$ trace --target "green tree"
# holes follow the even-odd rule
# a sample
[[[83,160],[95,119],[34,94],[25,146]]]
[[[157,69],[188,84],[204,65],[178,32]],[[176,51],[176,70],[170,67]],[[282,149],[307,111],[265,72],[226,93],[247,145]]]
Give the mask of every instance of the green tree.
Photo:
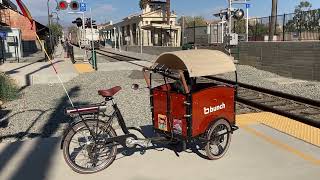
[[[288,32],[294,32],[313,31],[318,31],[320,30],[319,26],[320,14],[320,10],[311,10],[312,6],[312,4],[310,2],[306,1],[301,1],[300,4],[295,7],[294,15],[292,19],[288,21],[285,25],[285,30]]]
[[[52,23],[49,27],[52,33],[52,35],[54,38],[58,38],[62,36],[63,32],[63,28],[60,24],[56,23]]]
[[[200,16],[194,16],[196,17],[188,16],[183,16],[185,17],[180,17],[178,20],[178,24],[182,26],[183,24],[183,18],[184,20],[184,26],[187,27],[193,27],[194,25],[194,21],[196,26],[206,26],[207,24],[207,22],[206,22],[204,17]]]
[[[240,19],[242,20],[234,21],[234,24],[235,22],[234,27],[235,28],[234,31],[235,33],[242,34],[246,33],[246,20],[244,19]]]

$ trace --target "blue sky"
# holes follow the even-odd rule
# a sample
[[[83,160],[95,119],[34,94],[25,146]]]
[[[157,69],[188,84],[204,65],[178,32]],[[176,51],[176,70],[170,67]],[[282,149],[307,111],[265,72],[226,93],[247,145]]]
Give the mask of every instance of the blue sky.
[[[84,0],[92,10],[93,17],[99,22],[104,22],[112,20],[115,22],[119,21],[128,15],[140,12],[138,5],[139,0]],[[212,13],[219,9],[227,7],[227,0],[171,0],[172,10],[176,11],[178,15],[186,15],[195,16],[199,15],[203,16],[208,19],[213,18]],[[35,19],[39,20],[41,23],[46,24],[47,15],[46,6],[48,0],[23,0],[31,12]],[[251,6],[249,15],[255,17],[267,16],[270,15],[271,8],[271,4],[272,0],[250,0]],[[278,14],[288,13],[293,12],[294,8],[301,0],[279,0],[278,9]],[[64,12],[59,12],[60,20],[61,18],[64,24],[70,24],[73,19],[74,19],[79,15],[75,15],[67,14],[65,10]],[[320,8],[320,0],[308,0],[313,4],[313,9]],[[50,5],[53,11],[56,5],[55,0],[50,0]],[[11,0],[14,2],[16,0]]]

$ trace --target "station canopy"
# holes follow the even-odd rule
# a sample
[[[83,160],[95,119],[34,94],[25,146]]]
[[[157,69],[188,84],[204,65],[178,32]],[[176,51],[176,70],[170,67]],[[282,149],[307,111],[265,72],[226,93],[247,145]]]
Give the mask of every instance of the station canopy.
[[[171,69],[180,70],[188,70],[190,77],[195,77],[215,75],[227,73],[236,71],[235,65],[233,62],[233,58],[218,50],[212,50],[200,49],[198,50],[187,50],[183,51],[167,52],[162,54],[156,59],[155,64],[161,64]]]

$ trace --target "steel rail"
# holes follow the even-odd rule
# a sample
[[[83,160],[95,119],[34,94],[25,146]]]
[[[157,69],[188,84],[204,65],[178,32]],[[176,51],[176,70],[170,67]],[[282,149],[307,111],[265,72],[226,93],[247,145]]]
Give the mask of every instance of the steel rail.
[[[285,93],[279,91],[268,89],[247,84],[241,83],[238,82],[238,85],[243,88],[244,88],[261,92],[279,97],[280,97],[298,102],[299,102],[310,105],[319,107],[320,105],[320,101],[315,100],[303,97]],[[229,84],[235,85],[236,84],[235,81],[233,81],[216,77],[208,77],[208,76],[205,78],[222,82]]]

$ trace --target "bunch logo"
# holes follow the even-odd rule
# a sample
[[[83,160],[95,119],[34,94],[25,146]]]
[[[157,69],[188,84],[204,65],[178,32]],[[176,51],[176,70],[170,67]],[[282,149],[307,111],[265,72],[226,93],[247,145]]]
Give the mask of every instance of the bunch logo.
[[[222,104],[215,106],[211,107],[213,106],[208,107],[204,107],[204,113],[205,115],[218,111],[226,108],[226,106],[222,101]]]
[[[159,129],[164,131],[168,131],[167,124],[168,124],[167,121],[167,116],[160,114],[158,114],[158,127]]]

